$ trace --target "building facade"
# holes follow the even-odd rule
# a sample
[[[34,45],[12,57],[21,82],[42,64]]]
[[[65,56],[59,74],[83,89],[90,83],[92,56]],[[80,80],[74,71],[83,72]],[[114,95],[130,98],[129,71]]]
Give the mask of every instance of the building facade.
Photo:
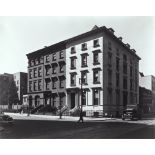
[[[143,87],[139,87],[139,110],[141,111],[141,115],[142,114],[150,113],[152,109],[152,91]]]
[[[66,104],[66,89],[65,91],[66,83],[66,70],[65,58],[66,56],[65,47],[62,42],[58,44],[54,45],[35,52],[31,53],[27,55],[29,63],[28,70],[28,97],[29,105],[35,107],[39,106],[40,104],[45,105],[49,105],[58,107],[60,105],[62,106]]]
[[[14,105],[18,104],[19,101],[16,87],[14,80],[13,74],[3,73],[5,74],[0,74],[0,108],[5,109],[12,109]]]
[[[155,77],[152,75],[145,76],[140,74],[139,79],[139,83],[140,87],[143,87],[151,91],[152,93],[152,101],[151,112],[155,112]]]
[[[20,106],[21,105],[23,101],[23,95],[27,94],[27,73],[22,72],[18,72],[13,74],[15,83],[16,84],[19,101]]]
[[[53,98],[58,95],[61,90],[56,85],[56,89],[53,89],[55,75],[59,79],[58,82],[60,84],[59,72],[54,72],[50,73],[48,77],[45,76],[47,70],[46,68],[50,68],[49,70],[53,68],[54,64],[60,67],[59,58],[56,63],[52,59],[53,52],[57,54],[54,55],[60,55],[60,51],[63,50],[64,54],[63,62],[65,65],[64,73],[61,75],[65,78],[65,83],[64,87],[61,91],[65,94],[64,105],[66,105],[71,109],[75,109],[80,106],[82,101],[82,108],[86,115],[91,115],[95,113],[100,113],[109,115],[113,114],[114,115],[121,113],[123,109],[130,105],[134,105],[136,106],[139,102],[139,61],[140,59],[137,55],[135,50],[130,48],[130,44],[124,44],[121,37],[116,37],[112,28],[100,27],[95,26],[92,30],[85,33],[66,40],[38,51],[28,54],[29,64],[33,59],[33,61],[41,55],[43,60],[42,66],[42,70],[41,72],[44,76],[42,76],[42,85],[45,85],[42,88],[43,92],[34,90],[35,81],[40,79],[31,78],[35,71],[36,65],[28,67],[29,73],[28,83],[29,91],[29,100],[35,100],[36,95],[41,93],[43,94],[39,97],[43,99],[42,104],[46,103],[46,98],[44,94],[46,91],[45,86],[47,81],[49,81],[49,89],[48,93],[50,97],[49,102],[54,102],[53,106],[54,105],[60,105],[60,96],[58,100]],[[49,55],[49,63],[45,63],[47,55]],[[62,49],[57,49],[60,45]],[[50,101],[52,97],[54,101]]]

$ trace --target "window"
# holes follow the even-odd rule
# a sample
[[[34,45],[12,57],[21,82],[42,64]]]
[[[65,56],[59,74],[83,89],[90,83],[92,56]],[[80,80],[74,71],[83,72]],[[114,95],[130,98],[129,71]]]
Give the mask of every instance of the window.
[[[133,90],[133,81],[134,80],[130,79],[130,90]]]
[[[64,52],[62,51],[60,51],[59,55],[60,53],[60,59],[63,59],[64,57]]]
[[[46,58],[46,62],[49,62],[50,61],[49,56],[50,55],[46,55],[45,60]]]
[[[53,106],[56,106],[56,96],[53,96]]]
[[[80,46],[82,46],[81,49],[82,51],[87,50],[87,45],[88,44],[84,43]]]
[[[32,77],[32,70],[29,70],[29,79],[33,78]]]
[[[75,47],[71,47],[71,54],[76,53]]]
[[[100,83],[99,72],[99,70],[94,70],[93,73],[93,80],[94,84],[96,84]]]
[[[95,39],[97,40],[94,40],[93,45],[94,43],[94,47],[99,47],[99,39]]]
[[[59,99],[60,101],[60,105],[62,106],[63,105],[63,101],[64,97],[60,95]]]
[[[119,87],[119,73],[116,73],[116,87]]]
[[[56,89],[56,85],[57,81],[56,79],[53,79],[52,84],[52,88],[55,89]]]
[[[119,58],[119,49],[117,47],[116,52],[116,54]]]
[[[127,78],[125,77],[123,77],[123,89],[127,89]]]
[[[111,46],[111,42],[108,42],[108,49],[111,50],[112,49]]]
[[[60,73],[64,72],[64,65],[61,64],[60,67]]]
[[[123,62],[123,73],[126,74],[127,74],[127,63],[125,62]]]
[[[112,70],[109,69],[108,72],[108,85],[111,86],[112,86]]]
[[[118,57],[116,59],[116,71],[119,71],[119,61],[120,61]]]
[[[50,75],[50,66],[45,66],[46,72],[46,76]]]
[[[56,53],[53,53],[52,58],[53,61],[57,60],[56,59]]]
[[[55,74],[56,74],[56,65],[54,65],[52,69],[52,73]]]
[[[83,91],[82,94],[82,105],[86,105],[86,91]]]
[[[123,61],[125,61],[126,63],[127,59],[127,55],[124,54],[123,57]]]
[[[130,77],[134,76],[133,75],[133,68],[134,67],[130,66]]]
[[[85,55],[81,55],[81,64],[82,62],[81,67],[87,67],[87,55],[83,54]]]
[[[93,105],[99,105],[99,90],[95,89],[93,91]]]
[[[29,84],[29,92],[32,92],[32,81],[30,81]]]
[[[34,81],[34,91],[38,90],[37,89],[37,81]]]
[[[43,61],[43,56],[41,56],[39,61],[41,62],[39,63],[43,63],[44,59]]]
[[[116,90],[116,105],[120,105],[120,91]]]
[[[36,58],[35,61],[35,65],[38,65],[39,63],[38,58]]]
[[[110,89],[108,89],[107,94],[107,104],[112,105],[113,99],[112,90]]]
[[[64,88],[64,79],[60,79],[60,88]]]
[[[138,74],[137,69],[135,69],[135,91],[137,91],[138,83],[138,77],[137,72]]]
[[[34,78],[38,77],[37,76],[37,68],[34,68]]]
[[[71,57],[71,69],[76,69],[76,58],[75,57]]]
[[[108,64],[110,68],[112,65],[112,53],[110,52],[108,52]]]
[[[100,64],[99,61],[99,54],[98,53],[94,53],[93,56],[93,60],[94,64],[93,62],[94,65],[99,64]]]
[[[81,73],[82,80],[82,84],[87,84],[87,72],[83,71]]]
[[[38,89],[39,91],[43,89],[41,88],[42,86],[42,81],[40,80],[38,80]]]
[[[46,90],[50,90],[50,80],[46,80]]]
[[[38,69],[38,77],[41,77],[42,75],[42,68],[40,66]]]
[[[35,65],[34,64],[34,60],[31,60],[30,63],[31,66]]]
[[[71,73],[70,76],[70,81],[71,79],[70,83],[71,81],[71,86],[75,86],[76,84],[76,74],[75,73]]]

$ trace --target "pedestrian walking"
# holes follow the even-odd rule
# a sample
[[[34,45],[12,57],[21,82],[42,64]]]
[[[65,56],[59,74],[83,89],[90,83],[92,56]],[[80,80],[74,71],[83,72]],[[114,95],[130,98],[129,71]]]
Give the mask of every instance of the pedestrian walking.
[[[80,117],[78,121],[78,122],[82,122],[83,123],[84,122],[83,117],[83,112],[81,110],[80,115]]]

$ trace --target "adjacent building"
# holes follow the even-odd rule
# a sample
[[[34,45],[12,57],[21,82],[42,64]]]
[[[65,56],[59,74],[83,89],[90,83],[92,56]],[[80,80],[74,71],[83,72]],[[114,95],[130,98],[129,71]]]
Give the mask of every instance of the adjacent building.
[[[18,97],[19,101],[19,104],[22,104],[23,100],[23,95],[27,94],[27,73],[23,72],[18,72],[13,74],[15,83],[17,88]]]
[[[152,110],[152,91],[143,87],[139,87],[139,106],[138,104],[139,110],[141,111],[141,115],[142,114],[150,113]]]
[[[0,74],[0,108],[5,109],[12,108],[12,106],[18,102],[18,97],[15,83],[13,77],[13,75],[12,74],[4,73],[5,74]]]
[[[94,26],[92,30],[82,34],[34,52],[27,54],[29,64],[28,69],[28,84],[29,106],[36,106],[42,104],[50,104],[54,106],[68,106],[69,109],[75,109],[80,106],[82,101],[82,108],[86,115],[92,115],[95,113],[119,115],[122,111],[125,108],[129,105],[137,105],[139,102],[139,62],[140,58],[134,49],[131,49],[129,44],[124,44],[121,37],[115,36],[113,28],[100,27]],[[82,84],[82,90],[80,89]]]
[[[28,69],[28,97],[29,105],[35,107],[36,107],[41,104],[45,105],[49,105],[58,107],[59,105],[64,106],[66,103],[66,54],[64,41],[60,43],[56,44],[49,47],[45,47],[45,48],[29,54],[27,54],[29,64]]]
[[[155,111],[155,77],[152,75],[144,76],[143,74],[139,74],[139,83],[140,87],[144,87],[146,89],[151,91],[152,93],[152,102],[151,106],[148,107],[150,107],[150,111],[153,112]]]

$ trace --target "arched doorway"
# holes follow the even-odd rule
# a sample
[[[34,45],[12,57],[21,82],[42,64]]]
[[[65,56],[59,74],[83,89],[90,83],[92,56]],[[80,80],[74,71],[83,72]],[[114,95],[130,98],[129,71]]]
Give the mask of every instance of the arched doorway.
[[[40,104],[40,96],[36,95],[38,96],[35,96],[35,107],[39,106]]]

